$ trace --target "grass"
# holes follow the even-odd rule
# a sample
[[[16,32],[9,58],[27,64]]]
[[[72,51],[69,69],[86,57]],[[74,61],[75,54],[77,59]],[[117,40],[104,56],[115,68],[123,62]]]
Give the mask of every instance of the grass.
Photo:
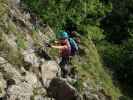
[[[21,35],[23,33],[18,33],[17,36],[17,42],[16,40],[17,46],[18,48],[23,49],[27,48],[26,42],[25,38]]]
[[[85,46],[85,50],[84,48],[86,54],[80,59],[82,59],[80,64],[79,61],[78,61],[74,59],[73,61],[73,65],[77,68],[80,75],[80,81],[82,81],[81,83],[87,80],[90,81],[91,85],[92,86],[94,87],[92,88],[97,88],[97,86],[99,86],[103,88],[106,94],[112,97],[112,100],[117,100],[117,98],[121,95],[122,95],[118,87],[113,84],[113,81],[110,74],[108,72],[103,66],[100,60],[99,54],[98,53],[94,45],[91,41],[92,40],[89,40],[85,38],[82,39],[84,40],[82,44],[83,45]],[[82,85],[77,85],[79,86],[78,88],[82,88]],[[81,90],[83,89],[79,89]]]
[[[0,17],[2,17],[5,13],[6,15],[7,9],[7,0],[0,0]]]
[[[23,59],[20,53],[18,51],[15,51],[12,48],[8,47],[8,44],[4,44],[4,46],[2,46],[6,51],[8,51],[6,52],[7,53],[6,56],[3,57],[10,63],[14,65],[20,66],[23,65]],[[5,45],[7,45],[5,46]],[[8,52],[8,53],[7,52]]]
[[[0,44],[0,51],[2,51],[4,56],[3,57],[10,63],[14,65],[19,66],[23,65],[23,59],[19,51],[16,51],[16,49],[12,48],[7,42],[4,37],[3,34],[6,34],[4,33],[5,32],[1,33]],[[2,56],[1,54],[0,56]]]
[[[115,86],[114,85],[110,75],[108,73],[103,66],[100,60],[100,58],[94,45],[89,39],[85,38],[81,38],[82,45],[84,53],[82,55],[80,63],[77,58],[72,61],[74,67],[76,67],[80,76],[79,80],[72,84],[78,89],[78,90],[82,92],[82,83],[87,80],[90,81],[91,86],[95,88],[98,86],[96,85],[100,85],[100,87],[104,88],[104,90],[106,94],[111,96],[113,100],[117,100],[117,96],[118,98],[121,94],[122,95],[118,88]],[[4,51],[6,55],[7,52],[7,56],[5,56],[5,57],[11,64],[19,66],[23,65],[23,59],[20,53],[21,52],[16,51],[10,47],[1,35],[0,47],[0,51]],[[18,33],[15,27],[11,24],[10,23],[8,31],[15,33],[16,33],[17,39],[17,43],[19,48],[23,48],[23,50],[26,46],[25,40],[24,36],[20,33]],[[7,9],[5,5],[6,1],[7,0],[0,0],[0,17],[4,15],[2,14],[6,14]],[[37,32],[35,31],[33,31],[33,39],[38,45],[40,41],[39,40],[40,37],[37,37]],[[97,34],[100,33],[101,30],[97,29],[97,27],[92,28],[91,26],[90,28],[93,33],[96,32]],[[55,55],[55,53],[56,51],[51,50],[51,55]],[[5,29],[6,28],[8,28],[3,24],[1,28]],[[2,33],[2,34],[6,34],[7,33],[4,29]],[[97,30],[99,31],[94,31]],[[2,19],[1,17],[0,19]],[[0,25],[1,26],[1,23]],[[0,30],[1,32],[1,29]],[[101,37],[102,39],[102,36]]]

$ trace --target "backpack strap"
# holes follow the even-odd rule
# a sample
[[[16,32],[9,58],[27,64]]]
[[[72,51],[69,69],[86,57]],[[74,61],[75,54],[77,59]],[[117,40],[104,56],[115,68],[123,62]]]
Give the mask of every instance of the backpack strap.
[[[77,51],[78,53],[78,45],[74,39],[73,38],[69,38],[69,40],[71,48],[71,56],[75,55],[76,53]]]

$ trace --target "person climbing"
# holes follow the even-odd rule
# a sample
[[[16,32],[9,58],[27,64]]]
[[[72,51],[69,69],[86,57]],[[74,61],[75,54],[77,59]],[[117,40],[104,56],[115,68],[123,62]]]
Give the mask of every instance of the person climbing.
[[[73,38],[78,45],[80,42],[80,37],[76,31],[68,31],[68,34],[69,38]]]
[[[68,34],[69,36],[69,40],[71,47],[71,56],[73,56],[77,54],[78,54],[79,49],[80,37],[77,33],[76,31],[73,31]]]
[[[68,38],[68,33],[66,32],[60,32],[59,34],[59,38],[58,45],[53,45],[47,44],[47,47],[55,48],[60,50],[60,54],[61,60],[59,64],[59,66],[60,66],[63,73],[63,77],[64,76],[69,73],[68,72],[66,69],[67,69],[66,66],[67,66],[69,62],[69,58],[71,51],[71,47],[68,39],[69,37]]]

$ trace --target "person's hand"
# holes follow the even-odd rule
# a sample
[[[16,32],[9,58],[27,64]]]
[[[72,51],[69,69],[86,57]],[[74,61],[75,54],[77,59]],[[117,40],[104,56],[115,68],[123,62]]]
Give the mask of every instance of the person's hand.
[[[60,42],[58,41],[54,41],[55,44],[56,42],[56,44]]]
[[[44,44],[47,46],[45,47],[50,47],[51,49],[51,45],[48,43]]]

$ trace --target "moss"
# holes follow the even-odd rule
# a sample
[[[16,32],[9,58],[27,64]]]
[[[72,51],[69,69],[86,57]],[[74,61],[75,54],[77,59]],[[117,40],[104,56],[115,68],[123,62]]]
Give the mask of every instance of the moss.
[[[17,35],[17,28],[15,24],[10,20],[9,19],[8,25],[8,29],[6,29],[10,32],[8,33],[15,33],[13,34]]]
[[[81,79],[76,80],[74,83],[70,83],[80,92],[84,91],[83,90],[83,80]]]
[[[23,49],[25,49],[27,47],[26,42],[26,40],[20,36],[17,36],[17,41],[16,41],[18,48]],[[20,32],[20,34],[21,34],[21,33]]]
[[[14,65],[19,66],[23,65],[23,58],[20,52],[19,51],[15,51],[17,50],[13,48],[6,42],[4,37],[1,37],[0,47],[0,51],[4,52],[2,53],[4,58],[10,63]],[[4,34],[4,33],[3,32],[3,34]],[[2,56],[2,55],[1,54],[1,56]]]
[[[6,5],[8,4],[7,0],[0,0],[0,17],[7,13],[8,6]]]

